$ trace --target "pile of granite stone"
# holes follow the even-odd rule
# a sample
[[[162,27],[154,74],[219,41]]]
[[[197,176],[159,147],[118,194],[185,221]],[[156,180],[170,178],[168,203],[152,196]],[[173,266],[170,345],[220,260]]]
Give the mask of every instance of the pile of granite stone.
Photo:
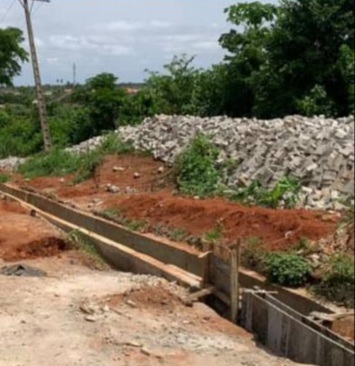
[[[283,176],[292,176],[302,183],[300,206],[318,209],[341,209],[343,200],[353,199],[354,195],[354,117],[331,119],[321,116],[310,118],[299,116],[290,116],[283,119],[264,120],[241,118],[234,119],[226,117],[203,118],[188,116],[168,116],[161,115],[149,118],[137,127],[124,127],[119,130],[121,138],[132,143],[137,149],[153,151],[154,157],[171,164],[175,159],[196,135],[201,134],[208,135],[220,150],[220,154],[217,164],[235,161],[234,167],[225,178],[225,182],[232,190],[257,180],[266,188],[272,188]]]

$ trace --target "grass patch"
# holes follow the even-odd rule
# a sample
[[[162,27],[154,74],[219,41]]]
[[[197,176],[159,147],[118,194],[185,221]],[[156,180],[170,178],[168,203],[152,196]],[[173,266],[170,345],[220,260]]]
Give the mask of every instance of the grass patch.
[[[268,190],[262,187],[259,181],[255,181],[246,188],[241,188],[229,194],[230,200],[242,203],[248,205],[257,205],[275,209],[281,206],[285,208],[294,208],[298,202],[301,185],[296,179],[289,177],[285,177],[280,179],[272,190]]]
[[[18,172],[28,178],[32,179],[37,177],[54,176],[63,176],[76,173],[72,183],[77,184],[94,177],[105,156],[112,154],[125,154],[130,153],[134,150],[131,145],[123,142],[114,132],[105,137],[101,145],[95,149],[86,153],[77,154],[68,152],[64,150],[56,149],[48,153],[41,153],[33,156],[18,168]]]
[[[27,178],[32,179],[37,177],[52,176],[64,176],[75,172],[80,164],[81,156],[67,152],[63,150],[55,149],[48,153],[40,153],[35,155],[31,158],[27,160],[22,164],[18,167],[18,172],[23,175]]]
[[[4,174],[1,173],[0,176],[0,183],[7,183],[10,179],[10,177],[8,175]]]
[[[188,195],[196,195],[200,197],[209,197],[215,195],[218,190],[218,185],[222,178],[221,173],[215,166],[216,161],[219,155],[219,151],[209,138],[199,134],[182,153],[178,158],[175,166],[176,174],[176,179],[178,187],[181,193]]]
[[[354,298],[355,294],[354,287],[355,289],[355,278],[354,257],[344,254],[339,254],[329,260],[323,272],[323,280],[317,285],[313,286],[312,290],[318,295],[325,298],[330,301],[349,307],[354,308],[355,302]]]
[[[84,236],[81,232],[77,230],[73,230],[68,236],[67,241],[72,248],[82,251],[92,259],[95,264],[95,268],[101,270],[105,270],[109,268],[109,266],[103,258],[92,241],[88,237]]]
[[[265,273],[265,265],[264,260],[266,255],[265,251],[262,247],[261,241],[259,237],[251,237],[244,240],[241,258],[243,266],[259,273]]]
[[[223,228],[219,225],[218,224],[215,228],[208,232],[204,234],[204,239],[208,244],[212,244],[215,245],[220,243],[223,238]]]
[[[129,229],[129,230],[138,232],[142,232],[146,230],[149,224],[147,221],[143,220],[126,220],[125,224],[124,226]]]

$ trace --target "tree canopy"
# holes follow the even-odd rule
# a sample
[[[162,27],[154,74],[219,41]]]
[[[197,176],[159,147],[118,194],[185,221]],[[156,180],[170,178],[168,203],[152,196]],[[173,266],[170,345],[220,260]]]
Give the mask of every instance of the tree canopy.
[[[13,77],[20,74],[21,68],[21,63],[27,60],[27,52],[22,48],[21,43],[23,40],[23,36],[22,31],[16,28],[8,28],[4,29],[0,29],[0,86],[8,86],[12,85],[12,81]]]

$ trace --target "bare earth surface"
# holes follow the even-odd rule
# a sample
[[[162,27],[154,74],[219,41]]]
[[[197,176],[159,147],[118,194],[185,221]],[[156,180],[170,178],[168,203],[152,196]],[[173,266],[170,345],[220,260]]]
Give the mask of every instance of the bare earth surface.
[[[192,307],[185,307],[180,299],[186,295],[183,289],[158,278],[121,273],[109,270],[101,271],[93,270],[87,256],[63,247],[60,233],[39,218],[33,217],[16,203],[0,200],[0,269],[17,261],[48,272],[46,277],[7,277],[0,274],[0,366],[97,366],[161,366],[290,366],[296,364],[271,355],[256,346],[249,334],[218,316],[214,311],[202,304],[196,304]]]
[[[277,210],[258,207],[247,207],[220,199],[197,200],[192,198],[185,198],[176,195],[171,170],[167,167],[149,157],[144,157],[132,155],[107,156],[104,163],[98,170],[95,179],[91,179],[77,185],[72,184],[72,175],[63,178],[49,177],[39,178],[28,181],[20,177],[13,177],[13,183],[60,199],[81,209],[98,212],[108,210],[116,210],[125,217],[132,220],[143,220],[148,224],[147,231],[154,232],[154,228],[160,225],[173,230],[182,229],[189,235],[193,237],[198,237],[219,227],[223,228],[222,232],[223,240],[226,244],[235,243],[237,239],[242,238],[246,239],[257,238],[262,246],[271,251],[291,249],[298,245],[301,239],[307,239],[311,241],[318,241],[323,238],[328,238],[334,234],[339,221],[339,215],[313,211],[301,210]],[[115,186],[117,193],[106,192],[108,183]],[[139,178],[135,178],[135,173],[139,173]]]
[[[31,264],[48,271],[50,276],[43,278],[11,278],[0,276],[0,366],[70,366],[74,365],[133,366],[155,366],[159,365],[182,366],[278,366],[295,365],[289,361],[271,356],[256,346],[245,332],[222,319],[205,305],[197,304],[192,308],[185,308],[172,293],[182,291],[164,281],[150,277],[112,272],[103,272],[93,271],[78,264],[70,264],[66,258],[31,261]]]

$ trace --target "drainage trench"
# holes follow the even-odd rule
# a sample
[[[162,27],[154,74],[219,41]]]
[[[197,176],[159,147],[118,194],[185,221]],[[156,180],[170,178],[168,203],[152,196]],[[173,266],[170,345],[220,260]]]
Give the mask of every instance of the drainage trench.
[[[141,274],[150,274],[165,278],[190,288],[192,293],[189,301],[203,300],[221,314],[236,320],[238,315],[239,324],[256,335],[257,339],[278,355],[289,358],[296,362],[325,366],[354,366],[354,345],[308,317],[313,312],[331,315],[331,311],[324,306],[291,290],[265,284],[264,280],[251,272],[238,267],[238,284],[234,283],[236,272],[227,249],[220,249],[215,252],[202,253],[192,248],[159,240],[150,236],[138,234],[109,221],[68,207],[37,194],[6,185],[0,183],[0,192],[13,199],[23,202],[47,220],[66,232],[77,232],[93,244],[107,261],[119,270]]]

